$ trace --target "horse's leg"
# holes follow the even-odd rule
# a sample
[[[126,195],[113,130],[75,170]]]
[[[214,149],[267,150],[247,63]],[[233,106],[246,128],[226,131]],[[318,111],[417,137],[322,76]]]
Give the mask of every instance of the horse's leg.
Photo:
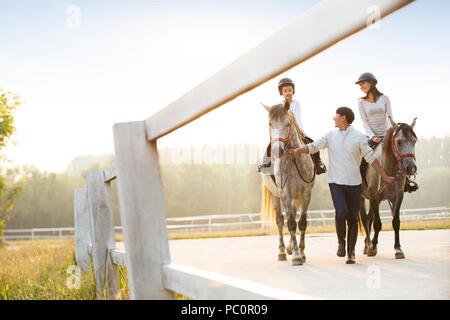
[[[395,258],[398,259],[402,259],[406,258],[401,248],[399,237],[400,225],[400,209],[403,198],[403,193],[401,193],[401,196],[399,193],[399,197],[397,206],[395,209],[395,215],[392,221],[392,225],[395,233],[395,242],[394,246],[395,252]]]
[[[296,216],[296,208],[292,204],[288,195],[286,194],[280,193],[281,199],[283,205],[286,210],[288,231],[289,230],[291,238],[290,237],[290,242],[286,250],[288,254],[293,253],[292,262],[293,265],[302,265],[302,260],[300,256],[298,251],[298,247],[296,239],[296,226],[297,226],[295,218]]]
[[[298,221],[298,225],[300,232],[299,241],[300,255],[304,263],[305,261],[306,263],[306,257],[304,252],[305,246],[305,236],[307,225],[307,210],[311,199],[311,195],[309,192],[309,195],[306,195],[304,200],[302,204],[299,222]]]
[[[379,202],[375,200],[370,200],[370,211],[372,212],[374,219],[374,236],[371,242],[371,245],[368,252],[368,256],[376,256],[377,252],[378,236],[382,228],[382,225],[379,213]]]
[[[369,209],[367,217],[367,225],[368,229],[369,239],[370,241],[370,236],[373,223],[374,219],[373,211],[369,206]]]
[[[363,252],[363,254],[367,255],[367,252],[369,248],[370,244],[370,230],[368,224],[368,218],[366,209],[365,200],[362,196],[360,200],[359,213],[360,221],[364,228],[366,235],[365,242],[365,246]]]
[[[279,261],[283,261],[287,260],[285,250],[285,246],[283,236],[284,217],[282,215],[280,198],[277,197],[271,194],[271,196],[273,207],[276,213],[276,221],[278,229],[279,235],[279,250],[278,259]]]
[[[296,219],[296,214],[297,208],[293,206],[291,208],[291,213],[288,217],[288,228],[291,236],[290,241],[290,246],[292,249],[292,265],[301,265],[303,264],[303,260],[301,256],[299,254],[299,250],[296,238],[296,230],[297,226]]]
[[[292,252],[293,245],[292,238],[290,238],[289,241],[289,243],[286,250],[289,255],[292,255],[293,251]],[[296,211],[293,207],[293,218],[295,222],[296,219]],[[289,215],[287,215],[287,219],[289,222]]]

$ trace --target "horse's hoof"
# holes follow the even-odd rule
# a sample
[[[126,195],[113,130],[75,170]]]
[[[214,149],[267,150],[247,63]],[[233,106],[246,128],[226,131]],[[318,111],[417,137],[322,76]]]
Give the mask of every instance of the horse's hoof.
[[[301,256],[303,262],[306,262],[306,257],[303,253]]]
[[[302,265],[303,263],[303,262],[302,258],[298,257],[300,258],[296,258],[292,259],[292,265],[294,266],[298,265]]]
[[[280,254],[278,256],[278,261],[286,261],[287,259],[286,254],[284,253]]]
[[[377,254],[377,248],[376,246],[372,246],[372,247],[368,249],[367,256],[372,257],[372,256],[376,256]]]
[[[395,255],[395,259],[405,259],[405,256],[403,252],[396,252]]]
[[[286,249],[287,254],[292,255],[292,249],[290,245],[289,245]]]
[[[367,240],[364,241],[364,245],[363,254],[366,255],[367,255],[371,245],[370,240],[365,239]]]

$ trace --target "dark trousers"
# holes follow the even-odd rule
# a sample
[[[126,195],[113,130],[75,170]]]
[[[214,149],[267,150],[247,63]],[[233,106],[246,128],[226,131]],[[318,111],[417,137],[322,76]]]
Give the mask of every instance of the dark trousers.
[[[358,229],[357,228],[357,217],[361,194],[362,192],[362,185],[353,186],[334,184],[336,183],[330,183],[329,185],[336,213],[335,222],[336,226],[336,230],[339,246],[338,252],[340,250],[344,250],[345,246],[346,226],[345,221],[347,221],[348,228],[347,241],[347,251],[349,258],[354,255]]]
[[[329,186],[332,198],[336,213],[336,220],[342,221],[346,221],[349,226],[357,223],[357,217],[361,194],[362,194],[362,185],[351,186],[347,185],[341,185],[334,183],[330,183]]]

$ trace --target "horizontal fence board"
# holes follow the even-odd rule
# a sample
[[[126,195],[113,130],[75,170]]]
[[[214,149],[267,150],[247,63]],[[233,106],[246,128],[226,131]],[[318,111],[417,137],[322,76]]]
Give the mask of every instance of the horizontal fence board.
[[[172,218],[167,218],[167,225],[168,231],[200,231],[196,229],[204,230],[209,228],[213,230],[218,228],[242,226],[255,226],[265,223],[260,218],[260,213],[246,213],[244,214],[226,214],[203,216],[199,216]],[[4,229],[4,239],[8,240],[27,239],[45,239],[70,238],[74,238],[74,228],[68,227],[62,228],[45,228],[23,229]],[[444,207],[433,207],[429,208],[424,208],[404,209],[400,210],[401,217],[401,221],[439,220],[450,218],[450,208]],[[307,219],[308,223],[313,222],[321,222],[326,223],[334,220],[334,210],[309,210]],[[390,210],[380,210],[380,217],[384,222],[392,219]],[[230,222],[214,222],[212,221],[224,219],[229,220],[226,218],[234,219],[242,221]],[[122,226],[114,227],[116,235],[122,232]],[[320,215],[320,217],[314,217],[310,215]],[[246,221],[247,218],[253,221]],[[299,215],[297,215],[297,220],[299,219]],[[58,232],[61,231],[61,236]],[[206,221],[209,223],[202,222]],[[186,222],[186,224],[181,223]]]
[[[324,0],[300,15],[290,23],[258,45],[169,105],[157,112],[146,120],[147,140],[155,140],[179,128],[271,79],[317,54],[347,37],[365,28],[370,14],[367,9],[374,6],[380,9],[380,18],[389,14],[413,1],[414,0],[360,0],[356,1],[340,0]]]
[[[310,296],[288,291],[270,286],[261,284],[251,281],[237,278],[195,268],[174,264],[162,265],[163,275],[163,284],[165,288],[194,299],[207,300],[213,299],[222,300],[265,300],[269,299],[292,300],[317,300],[317,298]]]

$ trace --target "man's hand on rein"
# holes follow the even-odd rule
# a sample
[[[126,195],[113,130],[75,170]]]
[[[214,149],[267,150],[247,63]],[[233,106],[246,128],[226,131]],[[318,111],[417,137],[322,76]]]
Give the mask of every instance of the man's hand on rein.
[[[299,152],[302,153],[308,153],[309,151],[307,146],[306,145],[304,146],[300,146],[299,148],[291,149],[287,149],[286,151],[289,155],[293,156],[294,154]]]

